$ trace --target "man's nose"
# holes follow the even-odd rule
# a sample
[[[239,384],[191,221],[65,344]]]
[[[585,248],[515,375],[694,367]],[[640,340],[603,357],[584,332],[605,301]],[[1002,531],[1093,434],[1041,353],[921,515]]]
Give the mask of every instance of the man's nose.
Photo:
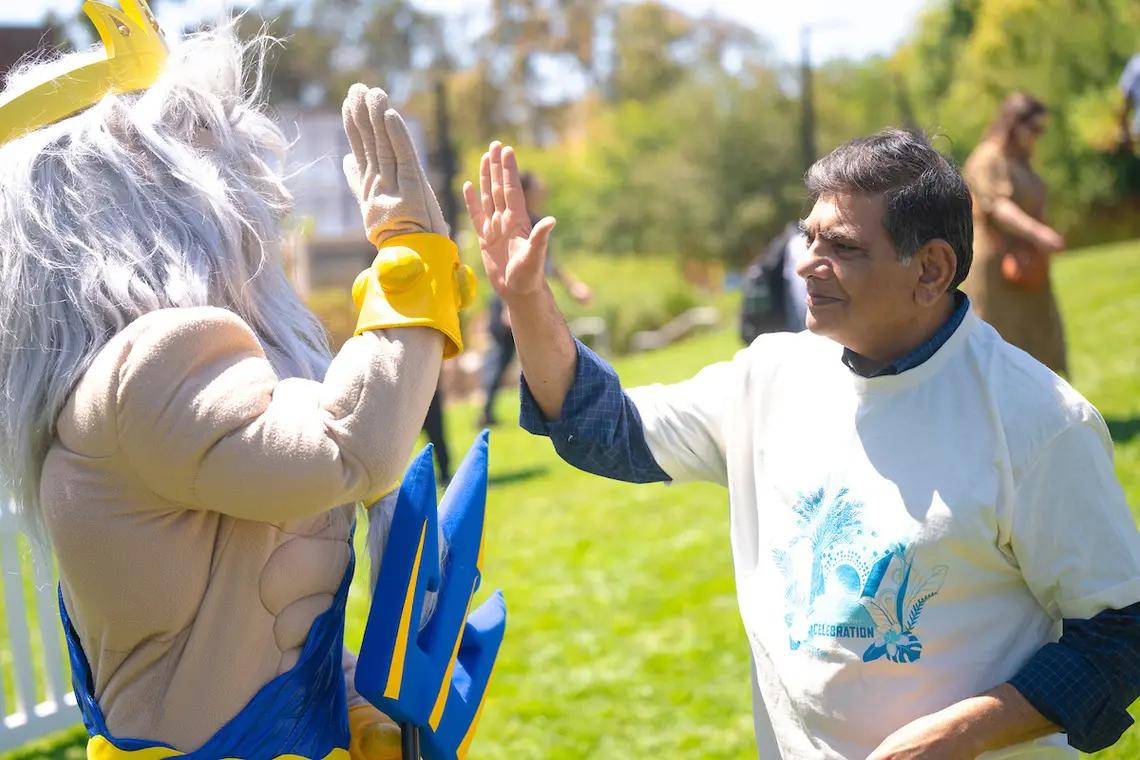
[[[795,270],[798,276],[805,279],[810,276],[824,278],[830,276],[830,267],[826,258],[820,255],[820,241],[815,241],[800,255],[795,264]]]

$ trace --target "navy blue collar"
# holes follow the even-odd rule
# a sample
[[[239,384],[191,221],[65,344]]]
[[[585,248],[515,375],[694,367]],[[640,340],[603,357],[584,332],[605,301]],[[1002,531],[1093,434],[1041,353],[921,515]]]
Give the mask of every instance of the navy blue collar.
[[[948,320],[928,341],[897,360],[886,364],[875,362],[848,349],[844,350],[842,358],[845,365],[854,373],[866,378],[898,374],[917,367],[929,359],[941,348],[960,326],[969,308],[969,298],[963,293],[957,290],[954,294],[956,302],[955,310]]]

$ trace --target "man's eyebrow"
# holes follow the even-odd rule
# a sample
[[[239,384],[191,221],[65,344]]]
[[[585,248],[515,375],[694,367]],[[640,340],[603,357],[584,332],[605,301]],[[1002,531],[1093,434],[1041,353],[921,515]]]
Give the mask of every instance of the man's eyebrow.
[[[859,238],[846,227],[840,227],[838,228],[824,229],[817,231],[817,236],[823,240],[829,242],[845,241],[852,242],[859,242]]]
[[[814,236],[826,242],[834,243],[840,241],[851,242],[862,245],[861,239],[848,227],[841,225],[834,228],[819,229],[814,231]],[[800,231],[806,236],[813,237],[813,228],[809,226],[806,220],[799,220],[798,225]]]

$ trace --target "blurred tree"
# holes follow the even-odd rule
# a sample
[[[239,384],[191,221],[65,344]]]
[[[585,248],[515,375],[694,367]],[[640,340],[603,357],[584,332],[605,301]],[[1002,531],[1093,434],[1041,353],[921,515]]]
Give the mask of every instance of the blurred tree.
[[[237,20],[237,31],[242,38],[250,38],[262,32],[285,41],[285,46],[273,50],[267,69],[267,92],[274,105],[309,106],[322,104],[327,100],[334,74],[333,54],[337,46],[337,38],[327,30],[304,22],[301,9],[292,5],[270,5],[259,11],[244,11]]]
[[[910,111],[908,95],[900,86],[899,79],[888,58],[872,57],[860,62],[834,61],[819,68],[815,73],[815,102],[817,145],[822,154],[855,137],[873,133],[885,127],[905,125],[917,119]],[[919,123],[920,127],[936,126]]]
[[[556,7],[559,13],[553,21],[549,47],[552,52],[564,54],[572,57],[580,71],[585,75],[591,87],[599,87],[601,80],[601,73],[597,67],[596,43],[598,34],[598,24],[606,9],[605,0],[558,0]]]
[[[1063,230],[1074,232],[1086,225],[1089,209],[1119,202],[1121,192],[1114,160],[1120,99],[1115,85],[1128,58],[1140,50],[1137,33],[1140,28],[1140,5],[1131,0],[954,0],[936,5],[923,16],[910,42],[899,51],[894,64],[904,75],[918,115],[927,125],[938,125],[951,139],[955,158],[963,161],[978,141],[1006,95],[1015,90],[1025,90],[1044,100],[1052,110],[1051,124],[1042,141],[1036,161],[1051,190],[1050,215]]]
[[[650,101],[675,87],[685,77],[685,67],[678,54],[681,44],[688,41],[693,29],[691,19],[661,3],[653,0],[621,6],[617,13],[613,37],[614,61],[612,76],[611,93],[616,100]]]
[[[787,222],[803,212],[804,194],[798,132],[799,94],[794,68],[779,62],[754,31],[715,16],[691,17],[658,0],[492,0],[487,31],[475,40],[461,17],[428,14],[413,0],[263,0],[240,21],[243,35],[262,27],[286,41],[269,73],[274,101],[336,107],[345,88],[356,80],[384,86],[402,110],[427,127],[433,166],[449,164],[454,147],[458,180],[472,177],[489,139],[519,144],[522,161],[548,178],[560,247],[624,253],[673,253],[686,258],[716,258],[735,265],[744,262]],[[815,137],[820,153],[861,134],[896,125],[920,127],[948,138],[939,144],[964,161],[1008,91],[1030,90],[1052,105],[1054,118],[1037,160],[1053,191],[1051,214],[1062,229],[1088,225],[1088,209],[1110,206],[1130,191],[1122,184],[1115,145],[1120,99],[1114,85],[1126,60],[1140,49],[1140,4],[1133,0],[934,0],[894,56],[828,63],[814,69]]]

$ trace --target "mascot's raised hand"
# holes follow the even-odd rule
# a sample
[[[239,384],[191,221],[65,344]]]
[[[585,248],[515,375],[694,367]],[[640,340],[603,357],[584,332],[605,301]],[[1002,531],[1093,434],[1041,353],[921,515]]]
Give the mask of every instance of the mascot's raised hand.
[[[444,357],[454,356],[463,350],[457,312],[469,304],[475,295],[474,274],[459,261],[457,247],[448,237],[440,207],[425,174],[404,120],[389,104],[385,91],[356,84],[351,87],[341,109],[351,153],[343,159],[345,176],[360,205],[363,222],[369,240],[379,249],[373,265],[359,274],[353,286],[353,298],[360,311],[356,334],[380,327],[430,326],[445,334]],[[371,704],[360,704],[355,689],[355,661],[345,671],[349,681],[351,748],[352,760],[391,760],[401,755],[399,728]],[[369,522],[389,519],[381,508],[369,508]],[[378,565],[384,546],[369,545],[374,565]],[[387,528],[372,533],[382,536]]]
[[[464,350],[457,312],[473,302],[476,291],[475,272],[460,262],[456,245],[451,241],[437,200],[428,182],[404,120],[389,105],[385,91],[358,84],[351,87],[342,109],[346,134],[353,152],[344,158],[344,173],[360,204],[368,239],[380,249],[372,267],[360,274],[353,286],[353,299],[361,311],[355,334],[378,327],[431,326],[445,334],[444,358],[454,357]]]
[[[382,89],[355,84],[350,89],[342,107],[344,126],[352,152],[344,157],[344,171],[350,187],[359,202],[366,231],[370,240],[379,247],[386,240],[399,235],[425,232],[448,236],[448,231],[440,207],[420,162],[407,126],[397,111],[389,107],[388,96]]]

